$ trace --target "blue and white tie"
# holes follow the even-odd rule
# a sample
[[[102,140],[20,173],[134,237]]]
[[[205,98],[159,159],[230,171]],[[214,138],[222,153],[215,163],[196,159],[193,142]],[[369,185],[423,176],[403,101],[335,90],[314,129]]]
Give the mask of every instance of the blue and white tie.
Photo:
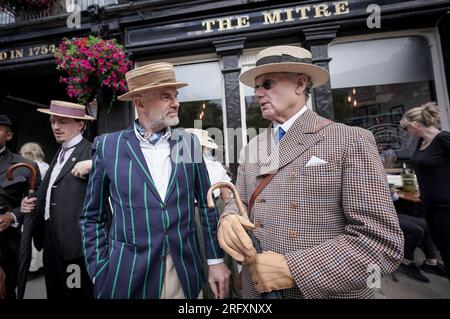
[[[276,135],[275,136],[275,140],[277,144],[280,142],[283,137],[285,133],[286,132],[282,129],[281,125],[278,130]]]

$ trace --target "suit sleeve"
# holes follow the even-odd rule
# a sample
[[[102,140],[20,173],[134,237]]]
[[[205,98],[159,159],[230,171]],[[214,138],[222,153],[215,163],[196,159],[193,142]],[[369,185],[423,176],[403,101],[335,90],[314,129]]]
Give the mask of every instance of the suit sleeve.
[[[208,208],[207,203],[207,195],[210,185],[210,181],[205,162],[204,161],[202,156],[201,159],[198,163],[194,163],[195,173],[195,196],[198,204],[201,226],[202,224],[206,256],[207,259],[218,259],[223,258],[223,253],[218,243],[217,234],[217,230],[218,214],[216,208]],[[194,152],[202,152],[197,138],[193,136]],[[199,156],[194,158],[201,158]]]
[[[107,230],[107,224],[108,218],[107,210],[108,188],[109,182],[104,165],[104,151],[106,136],[100,136],[95,139],[93,145],[92,169],[89,178],[84,205],[83,212],[80,218],[80,223],[82,238],[83,251],[88,273],[93,280],[104,268],[107,264],[108,249]]]
[[[371,133],[363,129],[355,131],[357,136],[348,150],[343,164],[342,203],[346,221],[345,232],[341,235],[316,246],[300,251],[291,252],[286,255],[289,267],[297,285],[306,298],[325,298],[330,295],[345,293],[349,291],[366,288],[371,278],[371,271],[379,270],[381,275],[394,271],[398,266],[403,256],[403,237],[393,205],[383,167],[379,158],[375,141]]]

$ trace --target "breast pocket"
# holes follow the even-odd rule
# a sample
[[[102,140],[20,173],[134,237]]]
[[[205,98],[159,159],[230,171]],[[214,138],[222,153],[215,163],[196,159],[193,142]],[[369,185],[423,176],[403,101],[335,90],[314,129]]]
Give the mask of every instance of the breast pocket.
[[[340,172],[341,172],[339,163],[335,162],[330,162],[322,165],[308,166],[304,166],[304,167],[300,169],[300,174],[305,175],[325,175],[332,174],[332,175],[336,174],[340,174]]]

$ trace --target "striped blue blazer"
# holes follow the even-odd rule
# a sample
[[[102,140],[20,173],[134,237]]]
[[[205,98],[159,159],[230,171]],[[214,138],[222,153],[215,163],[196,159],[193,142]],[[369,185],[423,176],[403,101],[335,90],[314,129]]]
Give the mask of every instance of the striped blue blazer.
[[[186,298],[196,298],[205,283],[202,257],[199,246],[195,220],[195,200],[197,201],[204,235],[206,259],[223,258],[223,253],[219,247],[216,234],[218,215],[216,210],[207,208],[206,196],[210,183],[198,138],[182,130],[173,129],[170,141],[172,168],[166,198],[160,197],[148,168],[132,125],[129,129],[96,137],[93,146],[93,165],[89,180],[83,211],[80,219],[83,247],[88,273],[95,280],[94,294],[98,298],[160,298],[165,272],[165,253],[168,248],[173,259],[176,271]],[[107,213],[108,197],[113,211],[109,232],[107,228]]]

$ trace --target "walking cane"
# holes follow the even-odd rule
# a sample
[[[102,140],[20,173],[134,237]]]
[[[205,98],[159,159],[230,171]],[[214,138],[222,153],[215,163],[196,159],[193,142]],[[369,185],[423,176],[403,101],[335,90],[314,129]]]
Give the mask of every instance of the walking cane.
[[[19,299],[23,299],[31,257],[31,249],[32,229],[32,225],[31,214],[25,214],[24,218],[22,234],[20,243],[19,254],[18,284],[17,290]],[[7,170],[7,174],[6,176],[8,180],[13,180],[13,171],[18,168],[22,167],[26,168],[30,170],[31,175],[29,183],[28,197],[31,198],[35,197],[35,193],[36,177],[37,173],[35,168],[33,165],[26,163],[18,163],[13,165]]]
[[[212,185],[209,189],[207,193],[207,203],[209,208],[214,208],[215,206],[213,195],[213,191],[218,188],[222,188],[222,187],[230,189],[232,192],[240,215],[245,218],[249,219],[248,214],[244,206],[238,191],[235,186],[231,183],[227,182],[219,182]],[[256,237],[251,229],[247,229],[246,231],[252,241],[254,247],[257,253],[262,253],[262,248],[259,241]],[[260,294],[262,299],[282,299],[283,297],[281,291],[274,290],[270,292]]]

